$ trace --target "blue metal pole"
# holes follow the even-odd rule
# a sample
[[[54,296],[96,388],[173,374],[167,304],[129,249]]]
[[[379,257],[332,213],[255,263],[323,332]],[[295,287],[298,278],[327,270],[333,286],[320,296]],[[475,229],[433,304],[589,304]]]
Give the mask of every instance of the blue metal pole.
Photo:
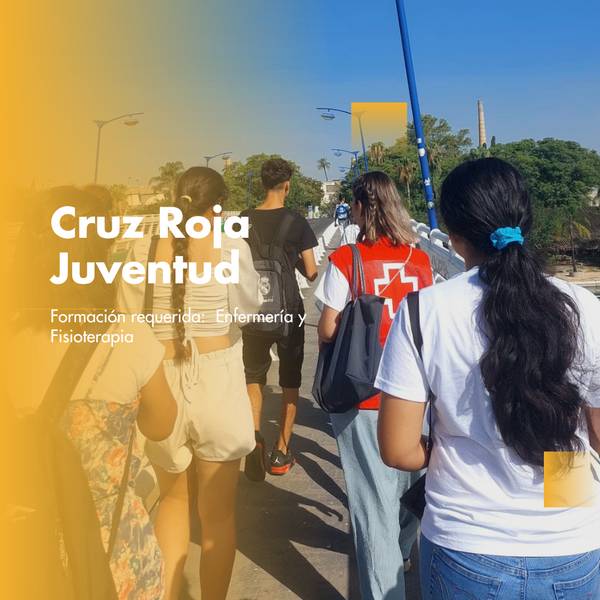
[[[430,228],[434,229],[438,228],[435,206],[435,196],[432,184],[423,129],[417,89],[409,35],[405,9],[404,0],[396,0],[396,5],[401,36],[405,66],[408,83],[410,97],[415,131],[417,142],[419,160],[421,168],[425,198],[427,205],[428,218]]]

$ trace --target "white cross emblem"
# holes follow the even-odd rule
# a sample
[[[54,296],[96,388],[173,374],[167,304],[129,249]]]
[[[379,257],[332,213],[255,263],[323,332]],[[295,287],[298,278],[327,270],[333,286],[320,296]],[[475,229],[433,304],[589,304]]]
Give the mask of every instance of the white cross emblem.
[[[374,280],[374,292],[375,294],[386,298],[384,303],[388,310],[389,317],[393,320],[395,314],[392,297],[386,297],[383,294],[398,276],[400,283],[412,286],[413,291],[418,291],[418,278],[415,276],[407,276],[405,273],[405,263],[384,263],[383,266],[384,277]],[[396,271],[393,276],[390,275],[392,271]]]

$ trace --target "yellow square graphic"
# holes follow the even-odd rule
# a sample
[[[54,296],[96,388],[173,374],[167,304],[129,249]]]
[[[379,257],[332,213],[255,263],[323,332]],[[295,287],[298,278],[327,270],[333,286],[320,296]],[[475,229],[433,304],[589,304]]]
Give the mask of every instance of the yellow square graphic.
[[[591,468],[591,454],[587,452],[544,452],[544,507],[549,508],[585,507],[594,505],[595,494],[592,469]]]
[[[369,149],[370,145],[380,142],[387,147],[394,145],[397,140],[405,139],[407,130],[407,102],[352,102],[351,108],[352,114],[352,148],[361,148],[361,140],[360,127],[362,127],[366,148]]]

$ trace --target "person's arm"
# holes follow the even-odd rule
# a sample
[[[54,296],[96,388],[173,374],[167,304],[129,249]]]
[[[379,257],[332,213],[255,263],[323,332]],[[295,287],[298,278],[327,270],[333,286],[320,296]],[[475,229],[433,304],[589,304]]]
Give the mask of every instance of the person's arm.
[[[307,280],[312,282],[318,277],[318,271],[315,259],[313,248],[309,248],[301,252],[301,254],[296,265],[296,267]]]
[[[429,459],[422,433],[429,388],[422,360],[414,343],[407,303],[405,299],[399,307],[387,337],[374,386],[382,392],[378,423],[378,437],[380,453],[383,461],[388,466],[407,471],[417,471],[426,466]]]
[[[314,294],[319,306],[322,310],[318,325],[318,335],[320,343],[328,343],[334,340],[337,334],[340,314],[350,299],[350,288],[348,282],[343,274],[331,261],[327,269]]]
[[[426,404],[422,402],[413,402],[382,393],[378,421],[378,438],[380,453],[383,461],[387,466],[406,471],[417,471],[427,466],[429,455],[425,445],[425,439],[421,435]]]
[[[300,226],[301,230],[300,239],[298,247],[300,251],[299,257],[296,266],[302,275],[310,281],[314,281],[318,275],[318,271],[315,259],[313,248],[317,246],[318,242],[314,233],[307,220],[301,217]]]
[[[588,407],[586,410],[586,415],[590,445],[595,451],[600,453],[600,408],[594,408]]]
[[[137,420],[141,433],[147,438],[153,441],[162,441],[170,435],[174,426],[177,413],[177,406],[166,379],[162,362],[153,375],[140,392],[140,403]]]
[[[340,311],[326,305],[324,307],[319,320],[318,327],[318,334],[319,342],[324,343],[329,343],[335,339],[339,325],[339,319]]]

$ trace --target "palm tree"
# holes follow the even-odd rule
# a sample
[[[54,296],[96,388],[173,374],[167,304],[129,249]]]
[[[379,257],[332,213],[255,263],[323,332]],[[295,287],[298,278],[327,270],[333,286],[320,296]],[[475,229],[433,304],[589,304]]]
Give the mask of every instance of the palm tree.
[[[384,146],[382,142],[378,142],[371,144],[369,151],[370,159],[374,164],[379,165],[382,163],[384,154]]]
[[[173,201],[173,192],[177,180],[184,170],[184,164],[180,161],[176,161],[172,162],[168,162],[159,167],[159,175],[151,178],[149,182],[155,192],[165,194],[165,196],[169,201]]]
[[[399,169],[399,176],[401,183],[406,187],[407,193],[408,206],[412,209],[411,192],[410,184],[414,176],[415,170],[415,165],[410,159],[404,158]]]
[[[320,158],[317,163],[318,167],[318,169],[322,169],[324,172],[325,176],[325,180],[328,181],[327,169],[331,167],[331,163],[325,158]]]
[[[584,239],[591,239],[591,230],[583,223],[575,219],[574,215],[570,215],[568,220],[561,228],[563,232],[566,230],[568,231],[569,241],[571,253],[571,260],[572,272],[573,274],[577,272],[576,249],[575,238]]]

